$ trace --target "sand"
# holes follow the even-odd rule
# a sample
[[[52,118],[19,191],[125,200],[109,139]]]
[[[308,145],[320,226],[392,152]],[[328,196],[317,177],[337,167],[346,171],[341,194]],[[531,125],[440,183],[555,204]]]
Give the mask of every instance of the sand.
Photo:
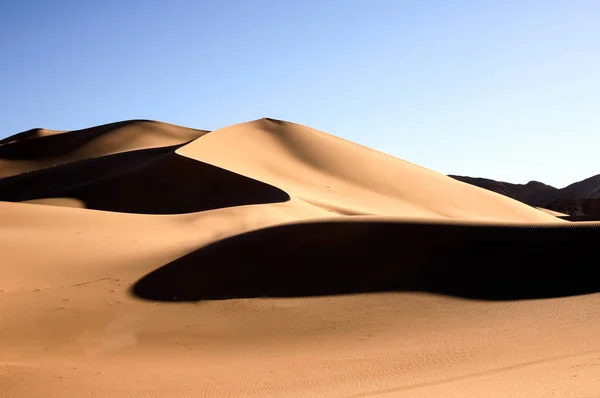
[[[490,396],[494,397],[597,396],[600,386],[600,289],[594,277],[595,244],[600,236],[600,223],[570,223],[537,209],[424,168],[301,125],[270,119],[261,119],[208,132],[149,121],[128,121],[71,132],[40,131],[12,136],[0,142],[0,264],[0,397],[144,397],[175,396],[369,397]]]
[[[548,214],[552,215],[556,217],[567,217],[568,215],[569,214],[562,213],[548,209],[540,207],[536,207],[536,209],[537,209]]]

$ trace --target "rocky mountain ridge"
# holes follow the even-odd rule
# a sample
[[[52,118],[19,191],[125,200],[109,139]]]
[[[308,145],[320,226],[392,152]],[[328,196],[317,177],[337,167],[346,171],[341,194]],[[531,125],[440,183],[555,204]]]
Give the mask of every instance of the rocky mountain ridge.
[[[477,178],[465,176],[449,175],[454,179],[492,191],[509,197],[535,207],[540,207],[574,216],[600,217],[600,174],[569,185],[561,189],[536,181],[531,181],[526,184],[516,184],[484,178]]]

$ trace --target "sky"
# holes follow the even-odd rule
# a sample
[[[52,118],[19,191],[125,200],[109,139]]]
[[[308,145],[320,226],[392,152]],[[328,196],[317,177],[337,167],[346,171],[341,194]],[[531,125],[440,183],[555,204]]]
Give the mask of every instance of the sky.
[[[209,130],[266,116],[304,124],[446,174],[466,175],[522,183],[535,179],[559,187],[600,173],[600,0],[258,0],[117,0],[4,0],[0,2],[0,138],[37,127],[68,131],[128,119],[149,119]]]

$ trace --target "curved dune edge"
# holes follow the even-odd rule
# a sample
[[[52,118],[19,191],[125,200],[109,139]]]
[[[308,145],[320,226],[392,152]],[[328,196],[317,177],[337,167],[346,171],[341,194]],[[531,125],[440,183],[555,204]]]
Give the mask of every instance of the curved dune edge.
[[[94,158],[127,151],[185,144],[209,132],[195,129],[147,120],[129,120],[94,127],[66,132],[52,131],[41,129],[33,129],[39,133],[33,135],[29,132],[20,133],[2,140],[4,144],[0,146],[0,178],[12,176],[80,160]]]
[[[301,202],[310,204],[336,215],[379,215],[383,216],[445,218],[497,221],[560,223],[564,221],[502,196],[458,181],[438,173],[302,125],[270,119],[261,119],[216,130],[210,134],[200,133],[199,137],[187,144],[123,152],[109,156],[96,157],[102,142],[82,143],[79,137],[98,136],[102,139],[127,140],[128,135],[143,136],[160,134],[161,140],[174,129],[177,134],[189,133],[188,129],[152,122],[129,121],[59,135],[61,140],[76,146],[76,155],[70,155],[66,164],[0,180],[0,200],[18,201],[69,197],[85,203],[89,209],[134,213],[159,214],[187,213],[229,206],[291,199],[293,206]],[[243,181],[257,181],[282,192],[282,198],[270,199],[245,198],[248,188],[240,186],[239,200],[226,200],[221,207],[217,201],[207,206],[192,204],[205,202],[207,197],[216,196],[205,190],[186,193],[176,193],[199,187],[230,186],[234,189]],[[174,168],[169,162],[186,163],[175,155],[155,160],[171,149],[177,154],[198,162]],[[210,165],[226,171],[219,177],[209,177],[197,169],[207,170]],[[27,149],[53,135],[23,142]],[[237,182],[227,178],[234,175],[246,177]],[[93,154],[82,160],[78,158],[87,151]],[[64,146],[53,145],[54,150],[64,150]],[[23,149],[19,156],[28,151]]]
[[[54,198],[36,199],[26,200],[22,202],[24,203],[35,204],[51,206],[64,207],[68,207],[85,209],[86,205],[83,201],[67,197],[52,197]]]
[[[563,213],[562,213],[544,208],[538,207],[535,208],[543,212],[551,215],[557,217],[567,217],[570,215]]]
[[[62,165],[37,171],[10,177],[11,195],[44,190],[44,196],[26,204],[0,201],[0,396],[78,397],[96,394],[104,397],[207,396],[257,397],[428,396],[593,396],[600,388],[600,297],[594,274],[594,248],[600,233],[599,223],[570,223],[509,199],[447,178],[437,173],[294,123],[264,119],[220,129],[180,145],[174,154],[163,141],[147,143],[167,152],[150,163],[159,165],[165,156],[186,165],[169,178],[174,189],[155,189],[162,167],[153,170],[133,153],[105,156],[94,140]],[[222,199],[244,183],[223,184],[234,175],[257,182],[263,194],[266,185],[286,194],[288,199],[266,203],[262,193],[253,204],[238,194],[239,203],[226,208]],[[192,186],[204,178],[201,170],[219,169],[214,180],[224,194],[214,206],[205,206],[207,195],[218,191]],[[94,191],[98,209],[69,207],[92,202],[78,202],[74,188]],[[133,156],[106,175],[100,165]],[[142,194],[129,204],[120,202],[135,190]],[[169,203],[175,192],[189,193],[189,197]],[[157,214],[158,203],[172,214]],[[111,193],[120,200],[108,206]],[[113,184],[127,174],[127,183]],[[145,130],[136,125],[134,137]],[[139,214],[144,205],[150,214]]]
[[[124,152],[98,158],[86,159],[11,177],[0,180],[0,200],[18,202],[64,204],[79,204],[86,209],[139,214],[178,214],[199,212],[235,206],[289,201],[289,196],[278,188],[205,163],[177,155],[173,152],[178,146]]]
[[[499,195],[455,180],[451,178],[402,160],[302,125],[271,119],[261,119],[254,121],[222,128],[200,138],[176,150],[178,154],[217,166],[280,188],[292,197],[318,204],[324,208],[343,208],[345,213],[395,216],[472,219],[492,221],[537,222],[559,223],[564,221],[540,212],[526,205]]]
[[[556,247],[581,245],[591,248],[600,236],[600,223],[569,225],[516,225],[495,223],[418,220],[413,221],[373,217],[354,217],[279,225],[234,236],[212,243],[145,276],[134,285],[132,292],[140,298],[163,301],[192,301],[239,298],[268,297],[296,297],[324,295],[366,293],[384,291],[422,291],[488,300],[510,300],[556,297],[599,292],[600,284],[595,279],[596,270],[589,265],[594,262],[594,250],[558,251]]]
[[[63,130],[52,130],[40,128],[34,128],[5,138],[0,140],[0,145],[6,145],[18,142],[22,142],[27,140],[31,140],[39,138],[44,137],[60,134],[67,132]]]

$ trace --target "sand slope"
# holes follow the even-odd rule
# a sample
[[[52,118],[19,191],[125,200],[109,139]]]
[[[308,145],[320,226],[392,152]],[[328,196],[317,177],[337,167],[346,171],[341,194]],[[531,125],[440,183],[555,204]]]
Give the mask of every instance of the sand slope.
[[[527,206],[424,168],[301,125],[270,119],[262,119],[253,122],[227,127],[176,150],[178,154],[215,165],[279,187],[295,198],[320,207],[347,215],[374,214],[394,216],[433,217],[524,222],[556,222],[552,218],[540,214]]]
[[[102,397],[211,396],[324,396],[452,396],[594,396],[600,389],[600,285],[594,277],[595,253],[592,249],[600,236],[600,223],[570,223],[502,196],[301,125],[269,119],[260,119],[207,133],[154,122],[126,122],[73,132],[16,136],[0,145],[0,163],[9,177],[0,180],[0,368],[0,396]],[[80,131],[102,131],[87,138],[81,140]]]
[[[535,208],[543,212],[551,215],[557,217],[561,217],[568,216],[568,214],[558,212],[544,208],[540,207],[537,207]]]
[[[197,138],[207,133],[207,131],[188,128],[158,122],[143,120],[129,120],[70,132],[66,135],[62,132],[42,129],[35,129],[6,138],[0,142],[0,177],[6,177],[74,161],[137,149],[152,148],[181,144]]]
[[[19,133],[18,133],[0,140],[0,145],[4,145],[12,143],[20,142],[53,135],[61,134],[67,131],[52,130],[40,128],[35,128]]]
[[[88,159],[7,178],[0,180],[0,200],[46,203],[50,200],[70,198],[74,204],[90,209],[130,213],[157,214],[175,214],[196,212],[238,205],[285,201],[290,199],[284,191],[269,185],[208,164],[177,155],[174,146],[125,152],[99,158]]]

